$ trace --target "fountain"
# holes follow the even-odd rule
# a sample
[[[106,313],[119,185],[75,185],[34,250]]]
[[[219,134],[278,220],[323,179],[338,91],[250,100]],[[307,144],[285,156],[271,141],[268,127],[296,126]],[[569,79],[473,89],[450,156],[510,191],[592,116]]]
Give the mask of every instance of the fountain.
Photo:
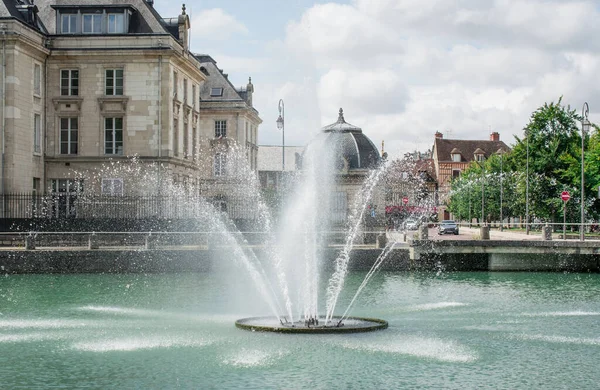
[[[277,308],[271,317],[257,317],[238,319],[235,324],[238,328],[256,331],[268,331],[286,333],[351,333],[385,329],[389,325],[384,320],[348,316],[350,307],[365,285],[361,285],[350,305],[342,315],[333,315],[344,284],[353,247],[361,238],[367,206],[371,201],[380,177],[385,168],[374,145],[363,133],[361,129],[346,122],[341,108],[338,121],[323,128],[321,133],[308,145],[302,157],[302,171],[291,184],[291,198],[286,202],[280,229],[276,233],[271,232],[270,249],[266,257],[265,277],[260,283],[268,286],[267,291],[280,291],[270,299]],[[323,233],[330,231],[333,226],[342,227],[344,232],[343,244],[334,262],[334,270],[327,283],[324,296],[324,302],[320,301],[321,294],[319,289],[324,267],[323,245],[327,240]],[[391,243],[384,250],[365,279],[365,284],[390,252]],[[351,197],[349,208],[345,203],[342,211],[336,202],[340,199],[349,201],[343,197]],[[346,220],[346,206],[351,210]],[[353,187],[343,181],[352,181]],[[324,303],[324,309],[321,313],[319,308]],[[270,278],[269,271],[274,275]]]

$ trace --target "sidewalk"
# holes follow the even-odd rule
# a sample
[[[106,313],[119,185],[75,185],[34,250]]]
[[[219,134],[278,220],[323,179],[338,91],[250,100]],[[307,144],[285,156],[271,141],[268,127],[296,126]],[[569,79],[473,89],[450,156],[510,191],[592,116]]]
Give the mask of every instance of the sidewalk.
[[[523,231],[518,232],[514,231],[505,230],[501,231],[498,229],[490,229],[490,240],[511,240],[515,241],[522,240],[542,240],[542,236],[540,231],[530,231],[530,234],[528,235]],[[480,228],[474,228],[464,227],[460,226],[460,234],[463,235],[464,234],[472,237],[475,236],[480,237]]]

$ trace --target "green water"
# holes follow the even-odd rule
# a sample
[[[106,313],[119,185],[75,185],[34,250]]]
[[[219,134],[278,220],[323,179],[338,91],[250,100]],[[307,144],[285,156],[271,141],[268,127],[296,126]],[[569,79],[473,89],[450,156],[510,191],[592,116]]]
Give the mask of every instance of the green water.
[[[287,335],[251,333],[234,328],[235,319],[268,313],[247,281],[208,274],[132,275],[25,275],[0,277],[0,389],[90,388],[95,389],[233,389],[237,388],[334,389],[394,389],[398,388],[467,389],[597,389],[600,381],[600,275],[533,273],[469,273],[433,274],[381,273],[372,279],[351,314],[388,319],[390,326],[387,330],[365,334],[335,335]],[[345,308],[365,273],[350,274],[338,307]]]

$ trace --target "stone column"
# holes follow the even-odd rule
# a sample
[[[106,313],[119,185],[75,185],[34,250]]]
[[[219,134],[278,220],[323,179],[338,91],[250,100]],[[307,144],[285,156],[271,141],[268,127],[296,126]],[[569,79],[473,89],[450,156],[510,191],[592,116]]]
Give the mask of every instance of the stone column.
[[[92,233],[88,238],[88,249],[92,250],[93,249],[99,249],[98,237],[97,237],[95,233]]]
[[[25,237],[25,249],[28,250],[34,250],[35,248],[35,236],[32,234],[30,234]]]
[[[419,239],[422,240],[428,240],[428,227],[426,223],[424,223],[420,225],[418,229],[419,235]]]
[[[490,230],[489,226],[485,225],[480,227],[480,232],[481,240],[489,240],[490,238]]]
[[[552,227],[547,225],[542,228],[542,232],[543,240],[547,241],[551,241],[552,239]]]

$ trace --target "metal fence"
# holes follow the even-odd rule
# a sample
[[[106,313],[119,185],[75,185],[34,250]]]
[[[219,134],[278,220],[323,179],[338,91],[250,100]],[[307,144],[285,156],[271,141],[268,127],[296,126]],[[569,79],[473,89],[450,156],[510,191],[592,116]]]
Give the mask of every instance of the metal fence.
[[[68,218],[83,219],[168,219],[193,218],[196,210],[211,205],[228,214],[231,219],[258,219],[258,206],[256,200],[241,198],[232,198],[215,200],[194,195],[184,196],[157,195],[143,196],[127,196],[87,195],[76,193],[54,193],[46,195],[26,194],[0,194],[0,218],[15,219],[64,219]]]

